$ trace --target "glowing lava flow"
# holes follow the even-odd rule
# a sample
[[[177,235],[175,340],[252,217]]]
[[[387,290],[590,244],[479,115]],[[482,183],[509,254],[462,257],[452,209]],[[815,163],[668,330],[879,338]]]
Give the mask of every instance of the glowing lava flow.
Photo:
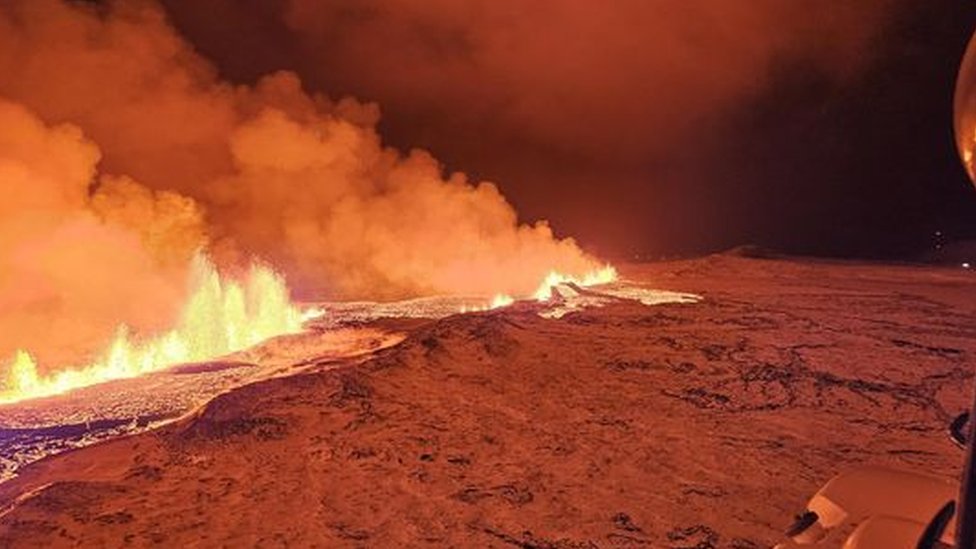
[[[561,284],[572,283],[583,287],[610,283],[615,281],[619,278],[616,269],[608,264],[601,268],[587,273],[581,277],[564,274],[551,270],[531,297],[538,301],[548,301],[552,296],[553,289]],[[507,294],[496,294],[488,305],[477,307],[462,307],[460,312],[477,312],[491,310],[512,305],[516,300]]]
[[[609,283],[616,281],[618,276],[615,268],[610,265],[606,265],[602,268],[588,273],[581,277],[577,277],[566,275],[553,271],[548,274],[542,283],[533,295],[536,300],[543,301],[550,299],[554,288],[565,283],[572,283],[583,287]]]
[[[29,353],[22,350],[17,352],[0,389],[0,404],[62,393],[74,389],[116,379],[132,377],[180,363],[208,360],[249,347],[273,336],[301,331],[302,321],[321,312],[304,313],[292,304],[283,278],[269,267],[253,265],[242,281],[223,281],[213,266],[205,257],[199,256],[192,265],[193,290],[182,312],[177,326],[168,332],[144,341],[134,341],[125,326],[120,327],[114,341],[103,355],[90,365],[65,370],[46,376],[39,375],[35,361]]]

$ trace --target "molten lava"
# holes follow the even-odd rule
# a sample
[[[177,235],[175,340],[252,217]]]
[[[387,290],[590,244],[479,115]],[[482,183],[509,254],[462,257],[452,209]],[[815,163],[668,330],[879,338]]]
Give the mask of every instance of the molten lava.
[[[209,360],[250,347],[272,337],[301,331],[303,322],[322,315],[324,310],[317,308],[302,311],[290,301],[288,289],[283,278],[271,268],[254,263],[242,281],[223,279],[208,259],[201,255],[195,259],[191,268],[191,293],[174,329],[150,338],[134,338],[126,326],[120,326],[113,341],[98,359],[87,365],[64,369],[48,375],[40,374],[35,358],[26,350],[17,351],[8,366],[2,370],[7,372],[0,387],[0,404],[53,395],[112,380],[132,377],[166,368],[175,364]],[[551,271],[530,298],[542,301],[549,299],[555,287],[565,283],[587,286],[612,282],[617,279],[616,269],[609,265],[579,277]],[[462,312],[490,310],[512,305],[516,298],[498,293],[487,306],[465,307]]]
[[[618,279],[617,271],[612,265],[608,264],[601,268],[587,273],[580,277],[565,274],[554,271],[549,272],[530,298],[540,301],[546,301],[550,299],[555,288],[562,284],[571,283],[583,287],[611,283]],[[496,294],[488,305],[472,307],[468,306],[462,307],[460,312],[476,312],[496,309],[509,306],[517,300],[508,294]]]
[[[572,283],[583,287],[608,283],[616,281],[618,276],[615,267],[606,264],[603,268],[587,273],[582,277],[577,277],[556,272],[551,270],[532,297],[539,301],[544,301],[550,299],[552,295],[553,289],[561,284]]]
[[[24,349],[16,353],[0,388],[0,404],[62,393],[70,390],[111,380],[132,377],[180,363],[208,360],[249,347],[276,335],[298,332],[309,314],[304,314],[290,301],[287,287],[282,277],[272,269],[255,263],[241,281],[222,279],[211,263],[203,256],[197,256],[191,268],[192,292],[182,311],[177,326],[168,332],[143,340],[134,339],[125,325],[119,328],[113,342],[100,358],[88,365],[63,370],[46,376],[39,374],[35,359]],[[311,316],[322,313],[316,309]]]

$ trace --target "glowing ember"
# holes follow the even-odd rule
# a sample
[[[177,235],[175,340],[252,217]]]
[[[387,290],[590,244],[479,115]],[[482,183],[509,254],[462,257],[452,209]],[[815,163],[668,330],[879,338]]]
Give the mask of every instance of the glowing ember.
[[[116,379],[132,377],[179,363],[208,360],[249,347],[273,336],[300,331],[303,320],[321,315],[324,311],[314,310],[304,313],[292,304],[283,278],[270,268],[254,264],[242,281],[223,280],[206,257],[198,256],[192,267],[192,292],[183,310],[177,327],[168,332],[144,341],[133,341],[126,326],[120,327],[114,341],[101,358],[89,365],[65,370],[46,376],[39,375],[35,359],[25,350],[18,351],[9,367],[4,384],[0,389],[0,404],[62,393],[74,389]]]
[[[460,313],[479,312],[483,312],[509,306],[515,302],[514,298],[506,294],[496,294],[488,304],[484,305],[462,305],[459,310]]]
[[[510,296],[503,294],[498,294],[493,297],[489,307],[491,309],[495,309],[507,306],[513,304],[515,300]]]

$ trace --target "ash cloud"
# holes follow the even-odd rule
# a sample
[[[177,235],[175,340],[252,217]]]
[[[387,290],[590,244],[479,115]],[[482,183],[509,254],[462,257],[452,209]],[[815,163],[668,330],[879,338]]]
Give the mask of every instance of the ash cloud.
[[[306,92],[294,72],[271,72],[249,85],[229,83],[174,30],[161,7],[151,2],[72,3],[55,0],[20,0],[0,4],[0,182],[6,201],[0,226],[0,306],[0,357],[21,346],[36,351],[47,364],[102,348],[119,322],[143,331],[165,327],[182,300],[187,262],[197,248],[206,248],[226,270],[258,257],[283,270],[292,285],[318,296],[382,298],[434,293],[471,294],[530,293],[551,268],[579,275],[600,265],[569,239],[557,239],[546,223],[523,224],[494,183],[471,181],[462,173],[446,174],[436,158],[419,149],[404,153],[385,146],[376,128],[380,113],[374,104]]]
[[[119,322],[126,322],[136,333],[164,328],[176,313],[175,306],[182,298],[182,263],[188,260],[202,242],[201,219],[193,203],[172,193],[151,191],[128,178],[101,176],[97,189],[91,186],[100,153],[96,145],[84,137],[78,127],[67,124],[48,126],[21,105],[0,99],[0,235],[0,356],[9,357],[18,348],[30,348],[42,360],[51,363],[72,362],[107,344]]]
[[[609,252],[620,246],[692,245],[696,237],[724,232],[719,219],[731,195],[722,185],[723,166],[736,160],[722,157],[724,145],[744,138],[727,128],[729,116],[767,92],[781,65],[819,72],[830,86],[842,89],[856,79],[878,50],[873,42],[897,10],[895,0],[836,2],[623,0],[612,2],[581,0],[475,0],[471,1],[363,0],[258,2],[163,0],[178,27],[232,79],[251,82],[262,71],[287,67],[299,73],[310,88],[333,91],[377,101],[385,111],[385,133],[396,142],[427,147],[453,166],[499,180],[524,215],[551,215],[560,227],[572,229]]]

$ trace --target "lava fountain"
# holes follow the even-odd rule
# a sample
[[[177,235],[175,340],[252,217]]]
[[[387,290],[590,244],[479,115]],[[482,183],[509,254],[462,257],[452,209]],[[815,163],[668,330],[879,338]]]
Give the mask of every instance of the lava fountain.
[[[134,377],[182,363],[207,361],[250,347],[275,336],[301,332],[304,321],[322,315],[324,310],[317,308],[304,311],[291,302],[285,279],[272,268],[259,263],[253,263],[244,277],[239,280],[222,277],[205,255],[198,254],[190,267],[191,292],[175,328],[149,338],[135,338],[125,324],[119,327],[111,344],[90,364],[66,368],[48,375],[40,374],[36,360],[28,350],[19,350],[1,371],[6,372],[0,392],[0,404],[54,395],[108,381]],[[550,270],[532,296],[522,296],[544,302],[550,298],[554,287],[566,283],[588,286],[613,282],[618,278],[614,267],[608,265],[578,277]],[[487,306],[461,309],[465,312],[502,308],[517,300],[507,294],[497,294]]]
[[[618,273],[612,265],[606,264],[601,268],[590,271],[581,276],[576,276],[551,270],[529,298],[542,302],[549,300],[552,296],[554,289],[562,284],[573,284],[583,287],[612,283],[618,280]],[[475,312],[480,312],[502,308],[513,304],[518,300],[508,294],[500,293],[495,295],[488,304],[481,306],[461,306],[460,313]]]
[[[550,271],[533,295],[536,300],[543,301],[550,299],[552,295],[553,289],[562,284],[572,283],[583,287],[609,283],[616,281],[618,277],[616,269],[612,266],[608,264],[600,269],[589,272],[581,277],[578,277],[554,271]]]
[[[504,307],[518,299],[547,299],[553,287],[569,281],[583,286],[616,276],[570,238],[559,238],[545,220],[525,224],[496,184],[449,172],[432,154],[420,150],[400,151],[383,143],[376,106],[347,97],[338,101],[304,90],[299,76],[283,70],[264,76],[252,87],[224,82],[152,5],[117,3],[98,11],[72,2],[23,0],[0,6],[0,28],[18,31],[0,33],[0,50],[20,53],[0,60],[0,196],[0,372],[0,403],[57,394],[76,388],[159,370],[175,363],[211,360],[277,335],[301,331],[302,312],[290,302],[283,278],[270,268],[257,266],[239,281],[222,279],[206,259],[193,260],[191,285],[176,284],[197,249],[211,249],[220,268],[242,256],[259,256],[308,291],[324,284],[329,296],[391,300],[421,296],[446,297],[452,314],[459,296],[486,298],[484,308]],[[57,373],[49,366],[73,366]],[[188,287],[190,298],[177,297]]]
[[[91,364],[66,369],[47,375],[40,375],[35,359],[26,349],[17,351],[11,363],[0,370],[7,372],[0,393],[0,403],[8,403],[57,394],[111,380],[133,377],[181,363],[204,361],[247,348],[274,336],[299,332],[307,316],[290,301],[288,289],[282,276],[271,268],[255,262],[239,281],[222,277],[205,255],[197,255],[190,268],[191,293],[174,328],[164,333],[142,340],[133,337],[125,325],[118,327],[113,343]]]

